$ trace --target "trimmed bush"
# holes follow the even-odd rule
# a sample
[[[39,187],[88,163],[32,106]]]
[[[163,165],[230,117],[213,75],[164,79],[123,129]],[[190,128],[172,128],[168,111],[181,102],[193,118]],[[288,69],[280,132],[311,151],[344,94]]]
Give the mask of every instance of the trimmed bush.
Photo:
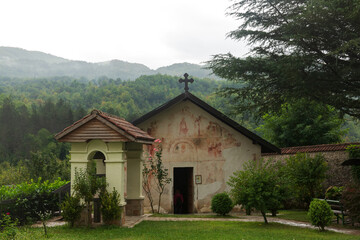
[[[310,218],[312,224],[318,227],[322,231],[324,230],[325,226],[331,225],[330,224],[333,217],[333,213],[329,204],[324,200],[314,199],[310,204],[308,215]]]
[[[120,196],[118,192],[117,192],[114,187],[113,192],[110,193],[106,191],[102,192],[101,197],[100,195],[101,201],[101,211],[103,219],[106,224],[112,224],[120,220],[121,216],[122,209],[120,205]]]
[[[52,192],[62,186],[68,183],[68,181],[64,181],[60,179],[55,180],[54,182],[44,181],[40,178],[36,181],[32,180],[29,182],[25,182],[17,185],[5,186],[0,186],[0,214],[9,212],[13,218],[18,219],[21,225],[39,220],[40,218],[38,213],[53,212],[58,210],[58,204],[59,200],[57,194],[53,194]],[[0,219],[2,218],[0,215]]]
[[[233,203],[228,194],[226,193],[218,193],[220,194],[216,194],[212,199],[211,204],[211,208],[213,212],[221,215],[225,215],[229,213],[232,209],[233,207]]]
[[[84,207],[80,202],[80,198],[67,195],[65,198],[65,199],[61,204],[60,206],[62,210],[62,215],[65,221],[69,222],[71,227],[73,227],[75,222],[79,219],[82,211]]]

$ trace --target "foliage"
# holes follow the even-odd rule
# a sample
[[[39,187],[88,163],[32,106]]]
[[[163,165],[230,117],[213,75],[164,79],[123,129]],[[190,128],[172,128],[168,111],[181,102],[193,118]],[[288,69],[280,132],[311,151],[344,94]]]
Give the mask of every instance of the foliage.
[[[321,188],[322,184],[326,177],[326,172],[328,168],[324,157],[320,154],[315,155],[314,157],[311,157],[307,154],[299,153],[294,156],[290,156],[286,161],[287,165],[287,170],[290,176],[291,180],[294,189],[297,193],[297,197],[299,202],[303,202],[308,206],[313,198],[318,196],[321,192]]]
[[[64,200],[61,204],[60,206],[62,211],[62,215],[65,221],[69,222],[70,223],[70,227],[73,227],[75,223],[80,217],[82,211],[84,207],[82,203],[81,205],[80,198],[76,196],[71,196],[67,195]]]
[[[277,210],[280,206],[284,196],[282,193],[280,179],[277,172],[272,164],[272,161],[266,161],[260,160],[258,163],[251,160],[244,164],[244,170],[235,172],[233,176],[231,176],[228,183],[231,188],[230,194],[234,200],[234,204],[241,204],[246,209],[255,208],[260,211],[264,219],[265,223],[267,223],[266,212],[270,210]]]
[[[72,188],[74,191],[75,196],[85,201],[87,210],[87,219],[86,221],[88,226],[91,226],[92,220],[91,213],[92,209],[91,207],[91,203],[95,194],[105,189],[107,184],[105,178],[99,177],[96,176],[96,164],[93,160],[85,170],[81,169],[75,169],[75,173],[74,180],[72,184]]]
[[[0,219],[0,238],[3,239],[15,239],[17,232],[17,228],[18,223],[17,219],[13,220],[9,212],[6,212],[8,213],[2,215]]]
[[[263,118],[264,122],[259,128],[259,130],[267,140],[279,147],[286,147],[301,146],[321,144],[336,143],[341,142],[342,138],[346,131],[341,129],[343,121],[336,110],[330,107],[322,104],[319,104],[314,101],[307,101],[303,99],[289,104],[287,103],[282,105],[279,113],[273,113],[264,115]]]
[[[102,192],[101,197],[101,211],[104,222],[108,224],[111,224],[111,222],[116,220],[120,220],[121,216],[122,209],[120,205],[120,195],[114,188],[112,192],[110,193],[107,191]]]
[[[325,198],[331,200],[340,200],[342,196],[342,193],[344,189],[344,187],[331,186],[326,190],[325,194]]]
[[[311,201],[308,214],[310,218],[312,224],[318,227],[322,232],[326,226],[330,225],[331,221],[332,221],[333,213],[329,204],[324,200],[315,199]]]
[[[297,0],[293,1],[281,0],[276,1],[260,0],[235,0],[229,11],[229,15],[241,21],[241,25],[237,29],[230,32],[228,36],[235,40],[247,39],[252,46],[249,57],[242,59],[235,56],[230,53],[215,55],[208,63],[215,74],[223,78],[239,84],[235,87],[224,88],[221,93],[226,96],[232,96],[239,112],[256,112],[259,117],[270,111],[278,111],[284,103],[303,98],[329,105],[342,112],[360,118],[360,104],[358,100],[360,89],[360,84],[358,80],[360,76],[360,39],[357,35],[360,31],[360,8],[357,0],[328,0],[307,1]]]
[[[41,178],[38,178],[37,181],[32,180],[32,178],[30,182],[24,182],[20,184],[16,185],[4,185],[0,187],[0,199],[1,201],[5,200],[16,199],[37,194],[48,194],[68,183],[68,181],[62,180],[59,177],[56,181],[51,182],[47,180],[43,182]]]
[[[55,190],[67,183],[67,181],[63,181],[59,179],[53,182],[46,181],[42,182],[40,177],[36,182],[32,180],[29,183],[25,182],[17,185],[11,186],[1,186],[0,191],[1,209],[10,213],[13,217],[18,219],[20,224],[24,224],[36,220],[40,220],[39,213],[44,213],[48,211],[54,211],[58,209],[58,195],[51,193]]]
[[[152,182],[156,183],[154,188],[156,192],[157,190],[158,196],[158,207],[157,211],[159,214],[161,203],[161,198],[167,184],[171,183],[171,178],[168,177],[168,169],[165,168],[162,161],[162,147],[160,139],[155,139],[155,146],[151,149],[150,154],[147,161],[144,162],[143,167],[143,188],[146,194],[149,199],[151,205],[152,211],[154,214],[153,201],[151,190],[153,187]]]
[[[3,186],[1,185],[19,184],[26,181],[30,179],[30,175],[28,170],[26,166],[23,161],[21,161],[16,165],[10,165],[7,161],[0,163],[0,185]]]
[[[344,191],[343,190],[342,200],[341,200],[347,212],[353,223],[358,222],[359,224],[360,220],[360,190],[358,185],[353,184],[346,187]]]
[[[360,159],[360,146],[358,145],[351,145],[347,147],[346,150],[349,154],[349,158],[353,158]],[[360,183],[360,166],[351,166],[351,167],[353,178],[359,185]]]
[[[221,215],[225,215],[229,213],[232,210],[233,206],[232,200],[230,198],[228,194],[224,192],[225,193],[220,193],[215,195],[212,199],[211,204],[211,208],[213,212]]]

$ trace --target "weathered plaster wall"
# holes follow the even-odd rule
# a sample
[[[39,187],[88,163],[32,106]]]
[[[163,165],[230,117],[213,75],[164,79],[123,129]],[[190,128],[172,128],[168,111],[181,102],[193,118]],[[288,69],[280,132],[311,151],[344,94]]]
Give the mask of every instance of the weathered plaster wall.
[[[137,126],[146,131],[152,136],[162,140],[164,165],[169,171],[169,176],[173,179],[173,171],[174,167],[193,167],[193,175],[202,175],[202,184],[196,185],[194,181],[194,206],[196,212],[209,212],[211,199],[214,194],[228,190],[226,182],[233,173],[235,171],[242,169],[243,163],[251,159],[255,160],[259,158],[261,153],[261,147],[246,137],[217,119],[205,111],[189,101],[185,101],[177,104],[142,123]],[[172,212],[173,198],[173,185],[172,183],[167,186],[161,205],[166,212]],[[145,201],[145,207],[149,207],[149,203]]]
[[[328,164],[329,168],[327,174],[328,176],[326,180],[323,185],[324,189],[326,189],[330,186],[345,186],[351,179],[351,168],[348,166],[341,166],[341,163],[349,158],[348,153],[344,151],[332,151],[330,152],[319,152],[307,153],[312,157],[318,154],[322,154],[325,158]],[[276,160],[283,160],[295,154],[284,154],[282,155],[276,155],[264,156],[264,159],[268,159],[272,158]]]

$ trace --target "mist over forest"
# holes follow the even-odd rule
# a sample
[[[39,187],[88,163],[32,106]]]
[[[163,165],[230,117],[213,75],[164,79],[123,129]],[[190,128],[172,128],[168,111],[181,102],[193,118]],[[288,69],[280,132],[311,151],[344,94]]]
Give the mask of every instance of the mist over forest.
[[[241,114],[232,114],[231,98],[223,98],[216,94],[219,89],[230,84],[226,81],[214,79],[208,70],[202,69],[200,65],[185,63],[173,65],[152,70],[143,65],[116,61],[95,64],[68,60],[39,52],[31,52],[19,49],[0,47],[0,184],[18,183],[27,179],[40,177],[50,180],[59,177],[67,180],[69,167],[68,158],[69,144],[56,142],[53,135],[89,113],[93,108],[125,118],[127,121],[131,121],[172,99],[184,91],[184,86],[178,82],[179,77],[187,71],[195,81],[190,87],[190,92],[220,111],[237,121],[245,127],[261,136],[262,133],[258,131],[258,126],[262,124],[262,120],[255,121],[253,116]],[[356,121],[347,117],[342,129],[348,129],[348,133],[343,137],[343,141],[348,142],[360,141],[360,129]]]

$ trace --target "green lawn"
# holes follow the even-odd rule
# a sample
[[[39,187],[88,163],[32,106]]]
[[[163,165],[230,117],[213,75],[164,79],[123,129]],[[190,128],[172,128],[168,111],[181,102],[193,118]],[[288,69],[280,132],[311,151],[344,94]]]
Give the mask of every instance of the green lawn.
[[[67,227],[60,227],[48,228],[51,236],[50,239],[87,239],[99,239],[103,240],[110,239],[124,239],[128,240],[145,239],[190,239],[194,240],[199,239],[203,240],[220,239],[235,239],[233,240],[250,239],[272,240],[293,239],[323,239],[360,240],[360,236],[348,235],[340,234],[332,232],[320,232],[316,230],[292,227],[274,223],[266,225],[264,223],[222,222],[157,222],[145,221],[131,229],[115,227],[99,227],[95,229],[81,228],[77,228],[71,229]],[[21,230],[18,239],[44,239],[42,229],[27,228]]]
[[[225,216],[212,214],[162,214],[157,213],[153,214],[149,217],[156,217],[173,218],[240,218],[236,216],[226,215]]]
[[[307,211],[301,210],[280,210],[277,216],[277,218],[285,219],[288,220],[292,220],[306,222],[310,222],[310,220],[307,215]]]

